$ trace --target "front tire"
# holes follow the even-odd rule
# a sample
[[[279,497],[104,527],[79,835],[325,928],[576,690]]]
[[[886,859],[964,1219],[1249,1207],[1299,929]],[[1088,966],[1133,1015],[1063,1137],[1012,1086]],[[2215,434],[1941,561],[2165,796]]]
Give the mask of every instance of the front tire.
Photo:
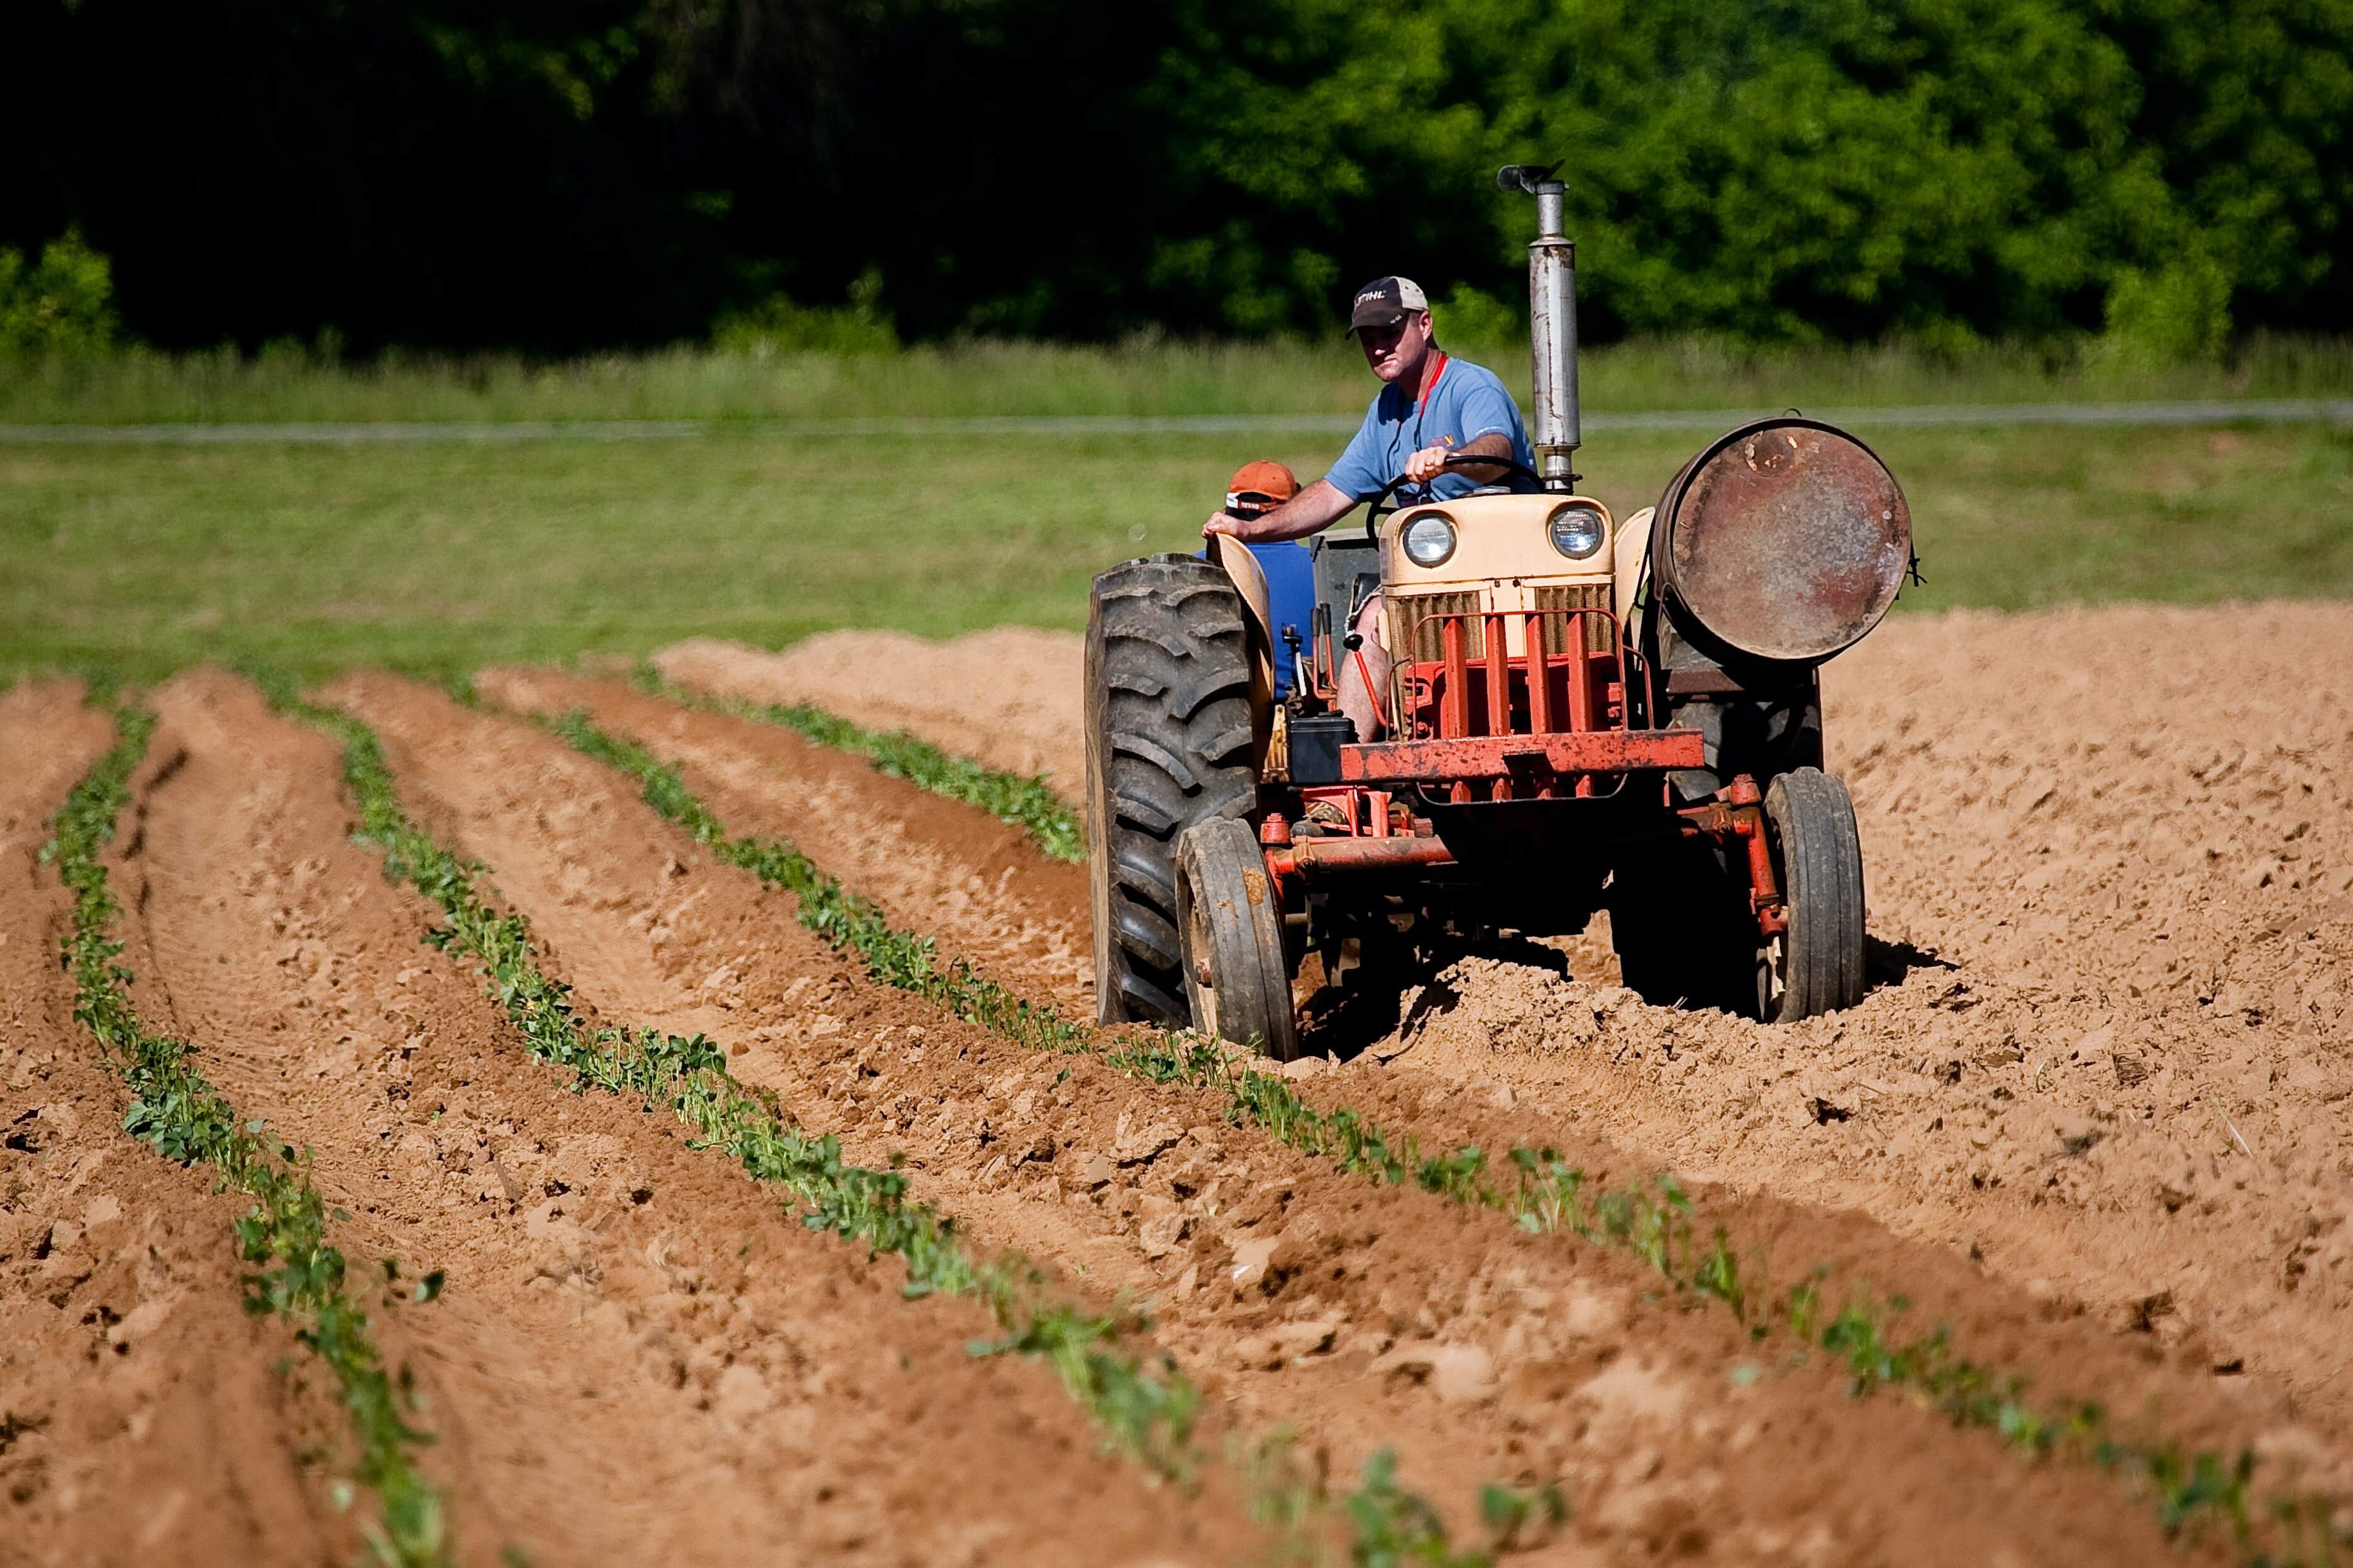
[[[1220,568],[1195,557],[1168,554],[1131,561],[1108,570],[1094,581],[1086,647],[1086,800],[1099,1022],[1143,1021],[1182,1028],[1192,1022],[1183,973],[1176,906],[1176,852],[1185,830],[1212,819],[1245,817],[1256,805],[1250,661],[1242,598]]]
[[[1195,1027],[1237,1044],[1254,1044],[1266,1054],[1285,1062],[1299,1052],[1290,967],[1285,954],[1283,913],[1266,871],[1257,837],[1247,823],[1229,817],[1202,822],[1184,833],[1178,847],[1176,899],[1186,994]]]
[[[1816,768],[1800,768],[1777,777],[1767,790],[1765,805],[1772,849],[1788,914],[1788,930],[1759,950],[1759,1013],[1767,1022],[1784,1023],[1850,1007],[1861,1001],[1866,986],[1864,889],[1859,833],[1850,795],[1841,780]]]

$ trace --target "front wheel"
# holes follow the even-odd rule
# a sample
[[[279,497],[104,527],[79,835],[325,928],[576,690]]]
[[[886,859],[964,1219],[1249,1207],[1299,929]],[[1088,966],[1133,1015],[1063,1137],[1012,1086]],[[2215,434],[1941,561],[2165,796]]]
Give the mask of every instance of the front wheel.
[[[1778,776],[1768,787],[1765,805],[1770,845],[1788,917],[1787,930],[1760,945],[1757,965],[1758,1011],[1767,1022],[1784,1023],[1853,1006],[1865,990],[1865,911],[1862,854],[1850,793],[1839,778],[1809,766]]]
[[[1249,1044],[1282,1061],[1294,1059],[1299,1050],[1282,914],[1255,834],[1246,821],[1218,817],[1188,827],[1178,842],[1175,904],[1186,990],[1195,1027],[1235,1043]]]

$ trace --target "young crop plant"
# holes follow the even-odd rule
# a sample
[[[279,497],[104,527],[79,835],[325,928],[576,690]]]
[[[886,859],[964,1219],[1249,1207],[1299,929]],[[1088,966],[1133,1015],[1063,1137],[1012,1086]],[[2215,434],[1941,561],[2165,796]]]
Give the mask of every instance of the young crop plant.
[[[1128,1456],[1164,1478],[1189,1481],[1200,1461],[1191,1436],[1199,1395],[1170,1360],[1151,1370],[1113,1350],[1124,1325],[1044,1298],[1040,1275],[1018,1262],[975,1259],[943,1215],[908,1198],[904,1176],[843,1164],[832,1135],[817,1138],[786,1124],[774,1098],[740,1085],[712,1041],[615,1029],[584,1031],[574,1019],[567,986],[539,971],[523,918],[492,911],[472,886],[473,872],[406,816],[373,733],[356,718],[301,702],[282,681],[269,684],[273,701],[343,740],[346,781],[362,806],[361,839],[383,850],[387,868],[440,903],[450,922],[433,935],[444,947],[475,959],[536,1056],[575,1070],[584,1085],[638,1093],[648,1104],[666,1104],[758,1179],[778,1183],[811,1205],[806,1222],[906,1259],[912,1293],[938,1289],[979,1297],[1006,1335],[978,1349],[1044,1360]],[[877,908],[843,889],[790,846],[733,837],[676,773],[638,745],[603,732],[577,712],[542,721],[588,754],[638,777],[647,802],[726,860],[797,895],[801,920],[835,947],[858,952],[874,978],[917,994],[995,1033],[1039,1049],[1092,1049],[1090,1031],[1016,997],[960,962],[942,972],[929,939],[892,928]],[[1393,1461],[1382,1451],[1358,1490],[1335,1500],[1319,1488],[1272,1510],[1322,1522],[1335,1512],[1352,1532],[1354,1562],[1477,1568],[1493,1561],[1490,1551],[1456,1552],[1428,1503],[1396,1486]],[[1401,1537],[1398,1519],[1418,1521],[1415,1533]],[[1525,1525],[1525,1510],[1511,1514],[1511,1531]],[[1491,1486],[1488,1501],[1515,1493]]]
[[[330,1211],[309,1177],[309,1156],[268,1139],[261,1121],[243,1121],[191,1062],[186,1045],[146,1029],[134,1012],[127,990],[132,973],[118,963],[124,944],[111,933],[121,912],[100,855],[130,797],[128,784],[157,721],[151,710],[131,705],[116,710],[117,741],[71,792],[52,821],[54,836],[43,850],[73,896],[72,921],[62,952],[76,989],[75,1012],[133,1094],[123,1128],[176,1163],[212,1166],[223,1186],[250,1194],[256,1206],[235,1223],[241,1257],[257,1270],[246,1279],[248,1310],[280,1318],[335,1378],[357,1450],[351,1478],[377,1497],[380,1515],[363,1528],[372,1552],[387,1568],[438,1568],[451,1560],[443,1500],[415,1465],[413,1452],[433,1439],[413,1421],[420,1405],[406,1369],[387,1372],[342,1253],[325,1239]]]
[[[1074,809],[1054,793],[1042,775],[1024,776],[987,767],[972,759],[953,754],[902,731],[881,731],[866,729],[810,704],[776,705],[703,693],[669,681],[650,663],[639,664],[633,681],[639,690],[682,706],[789,729],[815,742],[865,756],[880,773],[912,782],[923,789],[976,807],[1023,829],[1049,858],[1082,866],[1087,858],[1083,833]]]
[[[1887,1391],[1908,1397],[2030,1458],[2066,1457],[2122,1478],[2149,1497],[2168,1534],[2189,1539],[2220,1527],[2243,1548],[2250,1568],[2287,1568],[2328,1563],[2353,1536],[2335,1522],[2336,1500],[2301,1493],[2260,1500],[2253,1489],[2255,1458],[2125,1436],[2095,1404],[2046,1411],[2029,1404],[2027,1382],[1957,1354],[1941,1325],[1905,1341],[1890,1338],[1889,1324],[1908,1304],[1861,1290],[1829,1312],[1816,1276],[1778,1295],[1764,1287],[1720,1226],[1704,1242],[1695,1236],[1691,1198],[1666,1173],[1640,1188],[1598,1192],[1552,1148],[1512,1147],[1502,1179],[1478,1147],[1426,1155],[1410,1134],[1388,1129],[1345,1106],[1323,1111],[1306,1102],[1290,1079],[1252,1068],[1249,1052],[1186,1031],[1096,1031],[1014,995],[960,960],[941,971],[929,938],[891,928],[880,910],[821,871],[789,842],[731,837],[718,816],[645,747],[605,732],[576,712],[541,721],[584,752],[636,777],[647,803],[724,859],[798,897],[802,922],[864,962],[871,977],[914,993],[1003,1037],[1033,1047],[1097,1055],[1116,1070],[1149,1084],[1180,1083],[1223,1093],[1229,1120],[1253,1125],[1287,1146],[1385,1185],[1411,1185],[1451,1202],[1500,1212],[1528,1231],[1566,1234],[1641,1259],[1686,1303],[1725,1307],[1759,1344],[1776,1341],[1846,1363],[1854,1397]]]

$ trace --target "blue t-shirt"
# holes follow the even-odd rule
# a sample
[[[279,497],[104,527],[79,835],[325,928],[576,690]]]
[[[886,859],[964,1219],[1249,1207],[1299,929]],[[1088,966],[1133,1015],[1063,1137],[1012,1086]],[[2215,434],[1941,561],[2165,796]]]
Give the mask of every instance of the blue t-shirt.
[[[1441,365],[1438,382],[1419,400],[1393,384],[1385,386],[1372,402],[1361,428],[1324,478],[1333,487],[1359,500],[1368,500],[1404,471],[1409,455],[1432,444],[1460,447],[1486,434],[1508,433],[1514,458],[1533,469],[1535,459],[1518,409],[1498,376],[1482,367],[1448,356]],[[1430,499],[1447,500],[1476,489],[1483,481],[1449,470],[1430,482]],[[1419,487],[1409,486],[1399,493],[1408,502],[1421,499]],[[1520,475],[1507,475],[1505,482],[1524,489],[1529,482]]]

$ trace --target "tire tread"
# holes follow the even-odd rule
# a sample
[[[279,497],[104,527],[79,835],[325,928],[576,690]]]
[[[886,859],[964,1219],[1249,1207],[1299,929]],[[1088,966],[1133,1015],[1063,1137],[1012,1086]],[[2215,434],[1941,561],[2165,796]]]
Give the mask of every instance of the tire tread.
[[[1250,693],[1250,668],[1240,595],[1219,568],[1195,556],[1158,555],[1123,563],[1095,579],[1087,643],[1088,795],[1099,1018],[1103,1022],[1143,1021],[1182,1026],[1191,1021],[1177,952],[1175,895],[1177,845],[1187,828],[1215,817],[1245,817],[1257,803]]]

